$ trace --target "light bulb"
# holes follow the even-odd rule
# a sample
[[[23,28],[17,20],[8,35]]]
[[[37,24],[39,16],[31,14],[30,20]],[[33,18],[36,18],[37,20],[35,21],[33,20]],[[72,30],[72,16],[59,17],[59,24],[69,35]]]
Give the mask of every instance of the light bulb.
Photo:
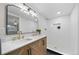
[[[31,15],[37,17],[37,14],[33,11],[31,10],[29,11]]]
[[[16,21],[14,24],[15,25],[17,25]]]
[[[58,11],[57,14],[61,14],[61,11]]]
[[[11,27],[11,25],[6,25],[9,27]]]

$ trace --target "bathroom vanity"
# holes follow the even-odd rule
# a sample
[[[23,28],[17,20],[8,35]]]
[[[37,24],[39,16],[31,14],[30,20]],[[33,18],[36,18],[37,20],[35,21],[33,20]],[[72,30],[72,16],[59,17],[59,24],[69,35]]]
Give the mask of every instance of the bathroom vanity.
[[[27,36],[28,34],[26,36],[22,36],[25,38],[20,38],[23,32],[23,34],[30,33],[32,35],[31,33],[34,32],[36,33],[36,29],[40,29],[39,26],[39,24],[37,17],[33,16],[29,14],[30,15],[25,15],[27,14],[23,12],[26,10],[23,10],[25,9],[21,10],[22,8],[19,7],[19,6],[11,4],[10,4],[6,6],[6,33],[5,31],[6,34],[6,38],[4,39],[8,41],[4,42],[1,42],[1,54],[4,55],[43,55],[47,54],[46,50],[47,46],[47,39],[46,35],[41,35],[41,33],[37,34],[35,35],[37,36],[28,36],[30,37]],[[32,9],[30,8],[28,8],[28,12],[32,11]],[[25,7],[25,4],[22,4],[22,7]],[[7,37],[10,37],[12,38],[10,38],[10,41]],[[19,32],[21,31],[22,32],[20,36],[20,33]],[[16,37],[12,37],[10,36],[14,36]],[[35,20],[36,18],[37,20]],[[29,27],[28,25],[29,23]]]
[[[33,39],[31,40],[27,38],[26,39],[16,40],[16,41],[9,41],[9,42],[2,43],[2,45],[3,47],[2,47],[2,54],[4,54],[4,55],[44,55],[47,54],[46,47],[47,47],[47,37],[45,35],[38,35],[38,36],[34,36]],[[27,39],[28,39],[28,40]]]

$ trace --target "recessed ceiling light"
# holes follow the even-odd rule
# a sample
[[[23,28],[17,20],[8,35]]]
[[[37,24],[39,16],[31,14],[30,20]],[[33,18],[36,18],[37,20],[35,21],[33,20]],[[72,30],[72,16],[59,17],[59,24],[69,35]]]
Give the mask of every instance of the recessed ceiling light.
[[[61,14],[61,11],[58,11],[57,14]]]

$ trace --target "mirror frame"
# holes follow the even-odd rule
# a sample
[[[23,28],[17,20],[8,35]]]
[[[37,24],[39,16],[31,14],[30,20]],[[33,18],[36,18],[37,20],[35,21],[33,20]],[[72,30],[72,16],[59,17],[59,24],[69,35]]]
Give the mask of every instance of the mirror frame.
[[[20,8],[12,4],[11,5],[9,4],[7,5],[6,6],[6,18],[5,16],[6,20],[5,23],[6,21],[6,33],[4,34],[9,35],[16,35],[14,34],[9,34],[8,32],[8,28],[7,30],[8,26],[7,28],[8,22],[8,6],[13,6],[18,8]],[[18,25],[17,31],[19,31],[19,27]],[[16,32],[16,34],[17,34],[17,33]]]

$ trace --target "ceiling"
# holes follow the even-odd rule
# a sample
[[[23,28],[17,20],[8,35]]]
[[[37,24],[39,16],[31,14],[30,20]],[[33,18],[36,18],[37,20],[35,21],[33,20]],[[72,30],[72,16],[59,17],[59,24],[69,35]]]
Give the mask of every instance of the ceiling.
[[[26,4],[28,5],[34,9],[36,11],[40,13],[40,15],[41,15],[46,18],[49,19],[50,19],[61,16],[68,15],[70,14],[74,6],[74,4],[72,3],[30,3]],[[57,14],[57,12],[62,12],[59,14]]]

